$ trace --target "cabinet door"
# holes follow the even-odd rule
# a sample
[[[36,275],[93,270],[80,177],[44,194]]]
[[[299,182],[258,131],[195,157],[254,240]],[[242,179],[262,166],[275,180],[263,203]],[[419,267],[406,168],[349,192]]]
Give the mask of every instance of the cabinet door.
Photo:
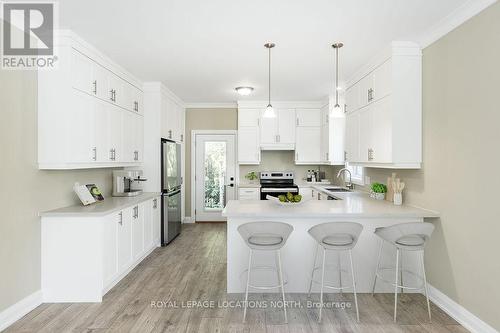
[[[143,231],[144,239],[144,251],[147,251],[152,247],[153,243],[153,218],[154,202],[153,204],[154,199],[150,200],[149,200],[144,203],[144,233]]]
[[[296,112],[296,126],[321,126],[321,110],[319,109],[297,109]]]
[[[241,164],[260,164],[260,155],[259,132],[259,127],[241,127],[238,131],[238,162]]]
[[[372,113],[373,108],[371,106],[367,106],[359,111],[360,115],[359,122],[359,155],[358,162],[369,162],[370,151],[372,148],[372,143],[373,111]]]
[[[165,138],[173,140],[175,139],[175,125],[177,121],[177,114],[175,104],[175,102],[168,98],[166,98],[165,103],[166,122],[166,136]]]
[[[72,84],[73,88],[77,89],[85,93],[89,94],[93,94],[94,88],[92,75],[94,63],[91,59],[77,51],[78,50],[72,49],[72,61],[71,66],[72,80]]]
[[[127,94],[125,90],[124,81],[113,73],[109,71],[108,70],[109,74],[109,97],[108,101],[112,102],[113,103],[122,107],[125,107],[126,100],[126,96]]]
[[[136,115],[134,124],[135,126],[135,140],[134,145],[136,153],[136,162],[141,162],[143,161],[144,151],[144,117],[140,115]]]
[[[370,73],[361,80],[358,85],[359,85],[358,97],[359,99],[359,107],[361,108],[367,105],[372,102],[373,94],[371,91],[373,90],[373,77],[372,73]]]
[[[260,120],[260,141],[261,145],[269,144],[273,144],[277,143],[278,127],[278,117],[272,118],[261,117]]]
[[[260,190],[257,188],[239,188],[238,195],[238,200],[260,200]]]
[[[123,113],[125,112],[118,107],[113,105],[107,105],[108,125],[108,133],[109,151],[114,150],[114,153],[110,155],[110,160],[113,162],[117,162],[121,161],[124,156],[122,149],[123,145],[122,143],[123,137],[122,138],[123,128]]]
[[[299,194],[304,198],[313,198],[313,189],[309,187],[300,187],[299,190]]]
[[[258,127],[259,125],[259,121],[261,110],[259,109],[238,109],[238,127]]]
[[[133,208],[128,208],[121,211],[122,215],[117,228],[117,250],[118,272],[120,273],[126,270],[130,265],[132,261],[132,249],[131,238],[132,228]]]
[[[95,129],[94,125],[95,121],[95,102],[93,97],[76,89],[73,92],[73,104],[72,108],[68,109],[67,119],[68,119],[67,129],[70,134],[69,138],[72,138],[67,142],[68,152],[68,162],[75,163],[88,163],[96,160],[95,139]]]
[[[103,163],[112,162],[111,150],[111,146],[109,130],[109,120],[110,122],[109,110],[111,107],[108,103],[100,100],[95,100],[95,117],[94,121],[95,135],[96,158],[97,162]]]
[[[381,163],[392,163],[392,127],[391,100],[390,96],[388,96],[376,102],[371,106],[372,110],[372,117],[371,140],[370,147],[372,150],[372,162]]]
[[[295,144],[295,140],[296,116],[294,109],[278,109],[278,143],[283,144]]]
[[[392,59],[389,59],[374,70],[373,75],[373,97],[374,101],[379,100],[391,94],[392,90]]]
[[[296,139],[296,143],[295,162],[303,164],[304,163],[317,163],[321,162],[320,146],[321,135],[321,131],[320,127],[297,127]]]
[[[346,118],[346,122],[345,149],[345,157],[348,162],[359,162],[359,144],[360,136],[359,138],[360,130],[360,111],[356,111],[351,113],[347,114]]]
[[[103,221],[103,279],[105,287],[112,282],[118,271],[117,256],[117,228],[121,220],[121,212],[119,212],[106,217]]]
[[[133,261],[140,259],[144,251],[144,204],[142,203],[137,205],[132,208],[133,212],[132,219],[132,251]]]
[[[136,158],[136,123],[139,116],[129,111],[123,111],[123,141],[121,161],[124,162],[135,162]]]
[[[345,112],[348,113],[355,111],[359,109],[359,83],[356,83],[348,89],[347,88],[346,95],[346,101]]]
[[[161,212],[160,201],[160,197],[158,197],[153,199],[152,225],[153,237],[153,245],[156,245],[155,246],[160,243],[161,221]]]
[[[103,67],[96,63],[94,63],[93,70],[93,80],[95,81],[94,92],[97,97],[103,100],[110,101],[111,96],[110,87],[109,88],[110,82],[110,77],[113,74]]]

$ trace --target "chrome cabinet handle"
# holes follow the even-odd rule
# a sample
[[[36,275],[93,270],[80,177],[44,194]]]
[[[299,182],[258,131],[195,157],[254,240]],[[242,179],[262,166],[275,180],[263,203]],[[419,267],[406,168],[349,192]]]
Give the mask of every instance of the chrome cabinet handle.
[[[344,151],[344,161],[347,161],[347,151]]]
[[[326,152],[326,161],[330,160],[329,159],[329,154],[330,153]]]
[[[97,80],[94,80],[92,84],[93,84],[93,91],[92,91],[94,95],[97,95]]]
[[[153,209],[156,209],[157,207],[157,199],[155,199],[157,198],[153,199]]]
[[[111,89],[110,92],[110,100],[113,101],[114,101],[113,96],[113,89]]]
[[[173,138],[172,137],[172,130],[169,130],[168,133],[169,139]]]
[[[123,225],[123,214],[122,212],[118,212],[120,213],[118,214],[120,218],[118,222],[120,225]]]
[[[296,118],[296,126],[299,126],[299,118]]]
[[[182,133],[180,136],[180,141],[183,142],[184,140],[184,136]]]
[[[97,148],[95,147],[92,148],[93,154],[92,160],[95,161],[97,160]]]
[[[113,160],[113,149],[110,149],[110,155],[109,159],[112,160]]]
[[[344,104],[344,113],[347,113],[347,104]]]

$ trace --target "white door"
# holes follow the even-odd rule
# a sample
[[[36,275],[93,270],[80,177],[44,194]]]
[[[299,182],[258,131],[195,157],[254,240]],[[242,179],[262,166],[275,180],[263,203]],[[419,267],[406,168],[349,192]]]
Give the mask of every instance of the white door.
[[[195,221],[224,221],[225,219],[220,215],[228,200],[232,200],[236,198],[235,190],[236,186],[235,136],[232,134],[199,134],[195,136],[195,194]]]

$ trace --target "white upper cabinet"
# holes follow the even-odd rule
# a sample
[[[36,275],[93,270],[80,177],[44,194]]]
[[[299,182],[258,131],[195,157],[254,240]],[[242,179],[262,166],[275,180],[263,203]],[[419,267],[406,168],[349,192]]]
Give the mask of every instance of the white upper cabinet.
[[[238,113],[238,164],[260,164],[260,117],[261,109],[247,109],[239,108]]]
[[[335,109],[332,107],[336,104],[330,100],[330,103],[324,106],[321,110],[321,117],[322,121],[321,130],[321,158],[322,164],[333,165],[345,165],[345,115],[342,109]]]
[[[179,143],[184,142],[184,128],[185,110],[178,100],[177,100],[172,96],[162,92],[162,136],[163,138],[175,141]]]
[[[296,112],[296,126],[303,126],[307,127],[314,126],[321,126],[321,110],[319,109],[297,109]]]
[[[40,169],[68,169],[135,166],[142,162],[143,138],[142,92],[140,83],[90,45],[71,32],[62,32],[60,38],[60,55],[57,69],[38,72],[38,163]]]
[[[295,147],[295,130],[296,118],[294,109],[276,109],[277,116],[274,118],[269,118],[263,117],[264,109],[261,110],[260,127],[260,136],[261,149],[266,150],[293,150]]]
[[[421,50],[418,45],[407,42],[394,42],[390,47],[369,64],[352,79],[346,94],[347,127],[346,140],[346,151],[347,159],[350,163],[369,167],[400,168],[416,169],[421,167],[422,155],[422,77]]]
[[[295,164],[322,164],[321,157],[321,146],[320,148],[321,134],[320,127],[316,126],[306,127],[297,127],[296,132],[297,137],[295,153]]]

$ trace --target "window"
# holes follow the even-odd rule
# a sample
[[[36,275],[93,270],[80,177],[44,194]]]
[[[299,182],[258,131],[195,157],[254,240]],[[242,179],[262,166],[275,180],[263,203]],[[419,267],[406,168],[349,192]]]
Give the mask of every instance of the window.
[[[350,171],[351,171],[352,181],[354,184],[363,186],[364,184],[364,168],[361,166],[352,166],[347,163],[346,163],[345,167]]]

